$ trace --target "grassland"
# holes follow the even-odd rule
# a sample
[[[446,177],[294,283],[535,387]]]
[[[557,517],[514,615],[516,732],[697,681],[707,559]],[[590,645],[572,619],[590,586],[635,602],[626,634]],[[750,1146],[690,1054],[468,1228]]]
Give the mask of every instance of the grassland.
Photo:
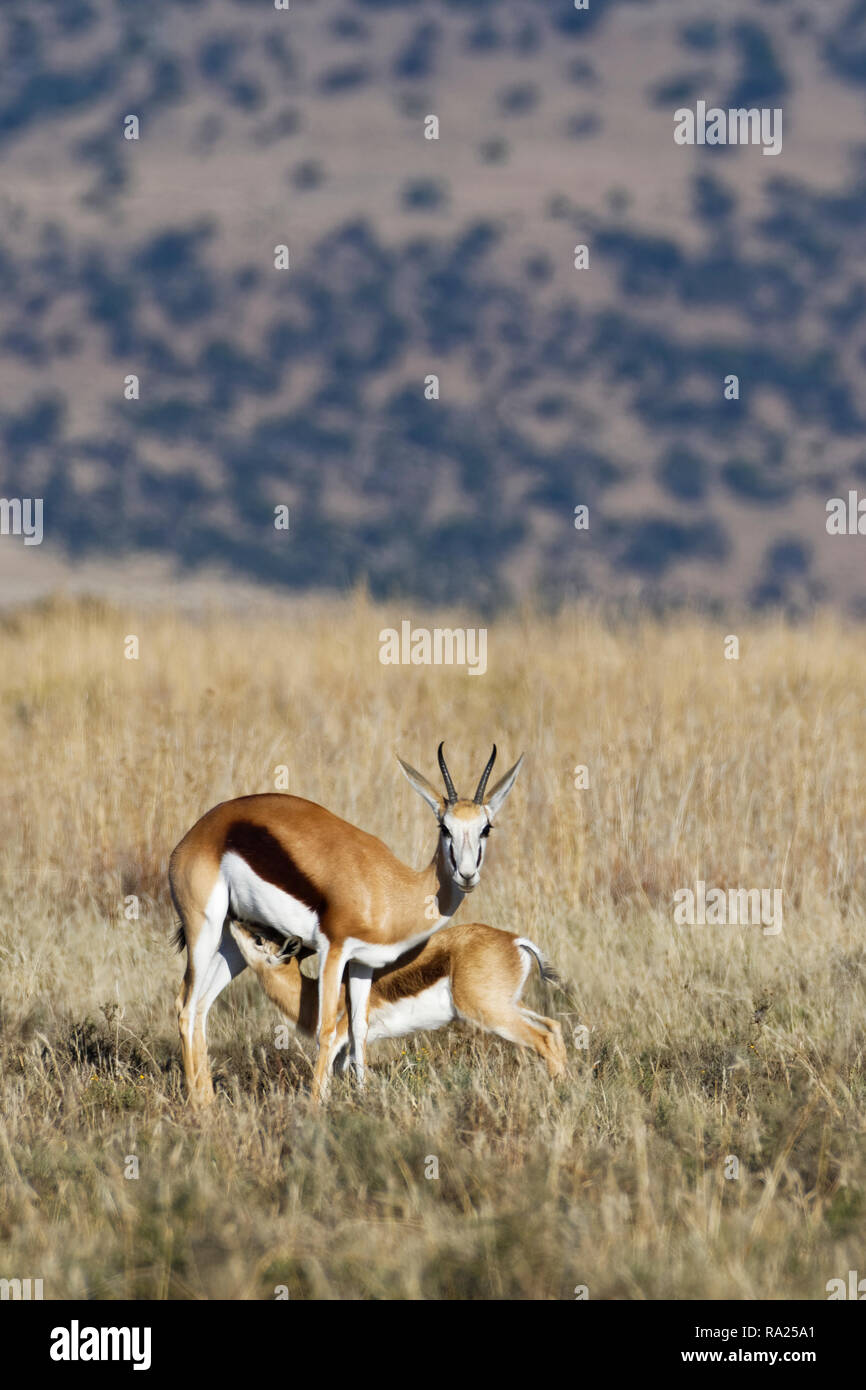
[[[0,826],[0,1276],[43,1278],[46,1298],[271,1298],[279,1284],[294,1298],[572,1298],[577,1284],[597,1298],[824,1298],[826,1281],[863,1267],[866,1176],[866,940],[864,933],[866,654],[862,630],[825,617],[797,629],[752,619],[739,626],[740,660],[724,660],[725,627],[700,618],[612,622],[580,609],[547,618],[528,612],[490,622],[488,674],[379,665],[378,632],[407,614],[358,598],[189,617],[58,602],[6,616],[0,630],[0,731],[4,756]],[[569,1077],[553,1087],[535,1059],[461,1028],[375,1047],[368,1095],[340,1081],[324,1115],[309,1107],[310,1052],[274,1047],[275,1013],[248,974],[233,984],[211,1013],[210,1040],[219,1100],[201,1119],[185,1107],[173,1004],[180,974],[165,876],[168,852],[199,813],[226,796],[274,789],[274,768],[288,766],[290,789],[327,805],[419,864],[433,851],[434,821],[397,772],[395,750],[432,776],[440,737],[459,785],[472,786],[493,739],[505,766],[525,748],[528,759],[491,847],[481,885],[461,914],[533,936],[573,984],[572,996],[536,1000],[561,1016],[569,1043]],[[674,926],[673,893],[700,880],[721,887],[781,887],[785,927],[774,937],[756,927]],[[124,659],[127,635],[139,636],[139,659]],[[589,788],[574,788],[576,765],[588,768]],[[123,915],[130,894],[141,904],[137,921]],[[429,1155],[438,1157],[440,1178],[424,1178]],[[577,1026],[588,1028],[588,1048],[571,1043]],[[738,1158],[739,1177],[725,1178],[727,1156]]]

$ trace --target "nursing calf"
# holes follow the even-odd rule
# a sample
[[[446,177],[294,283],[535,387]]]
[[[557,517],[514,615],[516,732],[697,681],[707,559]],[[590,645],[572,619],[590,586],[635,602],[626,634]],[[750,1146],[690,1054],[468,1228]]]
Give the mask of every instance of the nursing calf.
[[[544,979],[555,980],[538,947],[526,939],[481,923],[448,926],[389,966],[373,971],[369,1006],[368,1041],[437,1029],[459,1018],[536,1053],[544,1062],[551,1078],[558,1078],[565,1071],[566,1057],[560,1024],[523,1006],[519,1001],[534,961]],[[238,948],[272,1001],[305,1035],[315,1035],[318,1010],[318,983],[304,959],[315,965],[316,955],[285,956],[286,940],[274,931],[232,921],[229,929]],[[341,991],[338,1024],[327,1060],[327,1069],[343,1070],[351,1046],[350,1017],[343,986]]]

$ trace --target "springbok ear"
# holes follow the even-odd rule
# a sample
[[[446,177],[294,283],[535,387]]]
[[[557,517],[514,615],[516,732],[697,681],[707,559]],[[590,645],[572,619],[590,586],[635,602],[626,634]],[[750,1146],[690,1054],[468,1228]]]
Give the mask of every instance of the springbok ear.
[[[397,754],[397,759],[405,776],[413,788],[431,808],[437,816],[441,816],[445,808],[445,801],[434,789],[423,775],[406,763]]]
[[[498,781],[487,795],[484,803],[492,817],[496,816],[512,788],[522,763],[524,755],[522,754],[514,766]]]

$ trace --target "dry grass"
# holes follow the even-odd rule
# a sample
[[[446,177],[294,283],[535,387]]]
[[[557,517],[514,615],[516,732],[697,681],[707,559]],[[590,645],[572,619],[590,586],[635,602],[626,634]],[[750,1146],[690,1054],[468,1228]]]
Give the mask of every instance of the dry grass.
[[[724,628],[696,619],[614,625],[577,611],[549,619],[528,614],[491,623],[489,674],[380,666],[377,633],[407,614],[356,600],[287,605],[279,615],[190,619],[56,603],[3,622],[0,697],[5,776],[0,803],[0,968],[2,972],[0,1276],[44,1277],[46,1297],[269,1297],[284,1283],[293,1298],[569,1298],[584,1283],[593,1298],[825,1298],[825,1281],[862,1267],[866,1169],[864,842],[866,835],[866,652],[861,631],[824,619],[805,629],[743,623],[739,663],[722,659]],[[226,796],[273,788],[273,767],[287,763],[292,787],[374,832],[416,864],[433,848],[433,820],[399,775],[394,750],[431,774],[441,736],[459,784],[472,784],[495,737],[505,766],[525,747],[528,757],[467,914],[534,937],[574,983],[576,1002],[550,1000],[566,1025],[590,1028],[589,1049],[570,1048],[570,1077],[553,1089],[536,1060],[459,1029],[374,1049],[370,1091],[361,1103],[345,1082],[322,1117],[309,1109],[309,1055],[274,1049],[275,1013],[248,976],[233,984],[212,1011],[211,1047],[221,1095],[201,1121],[184,1106],[173,1004],[182,964],[168,946],[173,921],[164,879],[168,852],[200,812]],[[673,926],[672,893],[700,879],[721,886],[784,888],[785,929]],[[123,637],[140,636],[140,660],[123,659]],[[125,894],[140,896],[140,920],[124,920]],[[590,789],[573,789],[575,764],[589,766]],[[725,1155],[739,1158],[739,1180],[724,1179]],[[426,1156],[439,1158],[439,1180],[424,1178]],[[141,1163],[137,1181],[123,1176],[127,1154]]]

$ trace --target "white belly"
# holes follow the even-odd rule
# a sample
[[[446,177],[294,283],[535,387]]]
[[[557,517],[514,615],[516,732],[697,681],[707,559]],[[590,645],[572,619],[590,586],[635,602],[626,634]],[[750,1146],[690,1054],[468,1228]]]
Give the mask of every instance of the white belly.
[[[288,937],[298,937],[311,945],[316,937],[319,919],[318,914],[294,897],[256,874],[243,857],[229,850],[223,856],[221,863],[221,875],[229,890],[229,913],[237,919],[271,927]]]
[[[378,1007],[370,1017],[368,1041],[389,1037],[399,1037],[419,1031],[437,1029],[450,1023],[456,1016],[452,998],[450,978],[444,978],[420,993]]]
[[[410,937],[388,944],[365,942],[353,937],[347,937],[344,946],[344,959],[357,961],[375,969],[379,969],[391,964],[417,946],[422,945],[438,930],[449,922],[449,918],[441,917],[434,923]]]

